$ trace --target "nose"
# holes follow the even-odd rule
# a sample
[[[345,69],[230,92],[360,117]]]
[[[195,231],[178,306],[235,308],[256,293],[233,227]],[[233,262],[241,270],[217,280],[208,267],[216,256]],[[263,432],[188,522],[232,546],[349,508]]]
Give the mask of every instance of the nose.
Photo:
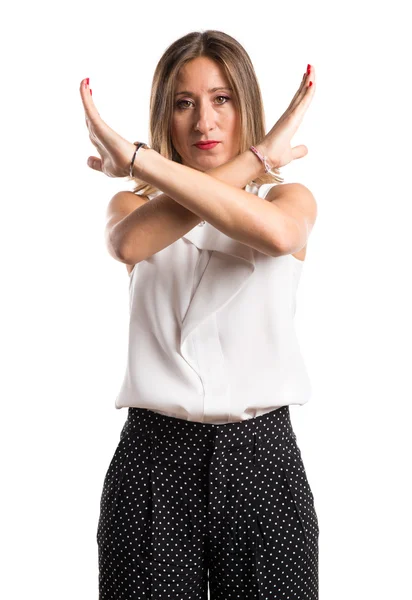
[[[199,109],[195,111],[195,130],[205,133],[212,129],[214,129],[216,124],[215,121],[215,115],[213,107],[207,102],[199,106]]]

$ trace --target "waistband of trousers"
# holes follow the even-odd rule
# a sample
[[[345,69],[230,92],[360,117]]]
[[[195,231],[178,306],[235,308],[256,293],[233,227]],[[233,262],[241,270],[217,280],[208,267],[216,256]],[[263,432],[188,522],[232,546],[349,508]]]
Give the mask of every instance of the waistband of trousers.
[[[200,445],[213,447],[219,449],[256,444],[257,438],[261,444],[265,440],[275,440],[279,438],[296,438],[291,421],[289,405],[285,405],[269,412],[243,421],[221,424],[205,423],[177,418],[155,412],[145,408],[129,407],[127,420],[124,428],[129,432],[136,430],[154,437],[158,440],[167,439],[171,441],[175,440],[177,445],[183,443],[194,448]]]

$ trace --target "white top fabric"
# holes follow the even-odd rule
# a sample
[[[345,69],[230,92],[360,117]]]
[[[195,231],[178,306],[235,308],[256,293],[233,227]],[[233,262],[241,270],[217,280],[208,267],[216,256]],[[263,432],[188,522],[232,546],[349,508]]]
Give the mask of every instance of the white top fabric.
[[[311,396],[311,386],[294,328],[297,289],[303,262],[290,255],[270,257],[227,236],[206,222],[196,226],[181,238],[149,258],[136,264],[130,276],[130,317],[127,364],[123,382],[115,403],[115,408],[142,407],[166,415],[192,421],[221,424],[249,419],[289,404],[305,404]],[[246,185],[246,190],[263,198],[274,184]]]

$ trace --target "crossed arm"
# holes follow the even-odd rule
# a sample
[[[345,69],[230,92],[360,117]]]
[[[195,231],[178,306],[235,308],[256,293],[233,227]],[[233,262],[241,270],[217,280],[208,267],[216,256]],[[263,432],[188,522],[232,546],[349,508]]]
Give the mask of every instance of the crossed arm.
[[[305,245],[309,229],[307,221],[315,206],[313,197],[307,188],[299,184],[284,184],[272,187],[267,196],[269,202],[243,189],[247,183],[264,173],[263,165],[249,149],[222,165],[204,173],[169,160],[154,151],[141,148],[136,156],[134,172],[138,177],[165,192],[130,213],[115,226],[114,236],[123,241],[121,254],[131,265],[167,247],[198,224],[201,220],[205,220],[230,237],[254,248],[267,255],[274,256],[297,251]]]
[[[140,178],[161,190],[175,201],[231,238],[248,245],[268,255],[278,254],[284,243],[285,215],[282,210],[254,194],[242,189],[249,181],[264,173],[263,165],[249,149],[218,168],[205,172],[194,169],[167,159],[151,149],[141,148],[137,154],[134,165],[134,173]]]

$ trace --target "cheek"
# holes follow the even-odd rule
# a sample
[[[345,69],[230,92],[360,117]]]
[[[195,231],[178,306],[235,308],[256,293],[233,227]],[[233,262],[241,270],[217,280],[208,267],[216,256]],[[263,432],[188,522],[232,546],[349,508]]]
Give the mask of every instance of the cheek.
[[[238,115],[236,112],[233,112],[230,116],[228,120],[228,123],[232,131],[233,132],[234,132],[238,131],[240,123]]]
[[[179,146],[180,142],[180,137],[181,137],[179,133],[179,128],[176,123],[172,123],[171,128],[171,132],[172,142],[174,143],[175,147]]]
[[[172,135],[173,136],[177,139],[183,136],[184,136],[185,128],[184,123],[183,123],[177,119],[176,119],[172,121],[171,129]]]
[[[240,135],[240,129],[239,124],[237,119],[233,119],[232,123],[231,124],[231,128],[232,138],[234,143],[237,143],[238,139]]]

